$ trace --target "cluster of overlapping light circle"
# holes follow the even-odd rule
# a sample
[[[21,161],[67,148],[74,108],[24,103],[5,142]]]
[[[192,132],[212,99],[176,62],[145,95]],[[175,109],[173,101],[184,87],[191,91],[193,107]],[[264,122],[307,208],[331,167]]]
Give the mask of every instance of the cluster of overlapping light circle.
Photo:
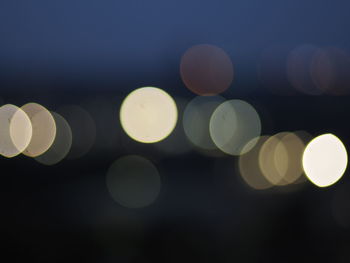
[[[294,184],[301,182],[304,174],[316,185],[321,187],[328,186],[338,181],[345,171],[347,164],[347,152],[341,141],[335,136],[330,134],[322,135],[311,140],[311,136],[305,132],[281,132],[271,136],[261,135],[261,121],[258,113],[252,105],[242,100],[227,100],[220,96],[197,96],[187,104],[184,113],[182,125],[188,140],[201,153],[205,154],[214,151],[219,151],[228,155],[238,156],[238,164],[240,173],[247,184],[256,189],[265,189],[275,186],[282,186]],[[159,89],[151,87],[146,87],[135,90],[124,100],[120,111],[122,126],[128,135],[137,141],[147,143],[160,141],[166,138],[175,126],[177,118],[176,106],[170,95]],[[159,100],[159,95],[164,96],[163,100]],[[132,108],[128,100],[133,100]],[[135,122],[130,125],[129,120]],[[141,93],[147,94],[144,98]],[[133,94],[138,94],[135,99]],[[153,92],[154,100],[151,98]]]
[[[33,158],[39,162],[47,165],[51,165],[57,163],[63,159],[69,151],[71,146],[72,138],[70,127],[63,117],[57,113],[51,112],[41,105],[36,103],[28,103],[20,107],[11,104],[7,104],[0,107],[0,152],[2,156],[9,158],[22,154]]]
[[[42,164],[47,165],[53,165],[58,163],[65,159],[76,159],[82,157],[90,151],[95,143],[96,131],[95,121],[85,109],[77,105],[66,105],[59,107],[56,111],[52,111],[37,103],[28,103],[20,107],[11,104],[7,104],[0,107],[0,154],[5,157],[11,158],[21,154],[32,158]]]
[[[262,125],[259,114],[252,104],[238,99],[226,99],[221,95],[231,84],[233,80],[233,65],[228,55],[220,48],[210,45],[198,45],[187,50],[181,59],[180,74],[185,86],[197,96],[188,102],[183,112],[181,125],[187,139],[194,149],[203,154],[215,156],[237,156],[237,168],[244,182],[254,189],[266,189],[278,186],[296,185],[304,182],[306,178],[315,185],[321,187],[329,186],[337,182],[345,172],[347,165],[347,152],[341,140],[332,134],[324,134],[314,138],[306,132],[300,131],[286,131],[271,135],[261,135]],[[179,117],[175,100],[163,90],[155,87],[144,87],[135,90],[126,97],[121,105],[120,114],[121,125],[125,132],[134,140],[143,143],[159,143],[168,137],[176,126]],[[128,207],[139,207],[148,205],[153,202],[160,189],[159,173],[152,163],[139,156],[126,156],[113,163],[108,172],[107,184],[112,197],[119,203]],[[310,54],[310,46],[295,50],[290,54],[287,65],[289,79],[294,86],[301,89],[308,86],[309,76],[304,76],[303,62]],[[308,94],[313,94],[312,89]]]
[[[261,190],[279,186],[295,185],[307,180],[320,187],[329,186],[337,182],[345,172],[347,165],[347,152],[341,140],[332,134],[324,134],[314,138],[305,132],[297,131],[286,131],[271,135],[262,135],[262,121],[256,108],[249,102],[238,99],[226,99],[222,93],[230,87],[234,76],[233,65],[228,55],[220,48],[210,45],[198,45],[187,50],[181,59],[180,75],[186,87],[196,95],[187,102],[180,116],[176,99],[164,90],[156,87],[143,87],[135,89],[124,98],[119,111],[119,120],[122,128],[131,139],[140,143],[161,145],[175,130],[174,137],[182,133],[190,147],[201,154],[218,157],[227,156],[236,156],[238,170],[244,182],[252,188]],[[0,154],[9,158],[21,154],[31,157],[43,164],[50,165],[56,164],[65,158],[78,158],[89,152],[95,140],[96,132],[95,122],[85,110],[77,106],[69,106],[61,107],[60,114],[48,110],[42,105],[35,103],[28,103],[21,107],[10,104],[0,106]],[[154,202],[161,191],[161,177],[155,165],[144,157],[136,155],[127,155],[113,162],[107,173],[106,184],[111,197],[122,206],[133,208],[144,207]],[[308,86],[305,77],[300,72],[303,66],[299,67],[300,57],[305,58],[304,53],[309,54],[309,47],[305,47],[291,54],[289,67],[290,79],[295,85]],[[185,147],[178,147],[179,141],[175,137],[167,147],[175,147],[180,154]]]

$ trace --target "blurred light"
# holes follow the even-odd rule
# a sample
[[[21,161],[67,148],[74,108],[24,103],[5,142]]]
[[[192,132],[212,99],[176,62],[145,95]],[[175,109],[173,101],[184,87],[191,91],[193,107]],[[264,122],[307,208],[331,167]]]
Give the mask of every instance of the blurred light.
[[[313,136],[307,132],[302,130],[298,130],[300,131],[295,131],[294,134],[296,134],[301,140],[304,145],[304,147],[303,151],[301,155],[301,162],[302,172],[302,176],[299,177],[295,183],[296,184],[300,184],[305,182],[309,180],[307,178],[305,175],[302,164],[302,157],[305,150],[306,145],[313,139]]]
[[[311,66],[314,58],[317,53],[320,52],[320,48],[310,45],[304,45],[299,47],[298,47],[291,51],[288,57],[287,64],[287,70],[288,78],[292,86],[296,89],[304,93],[311,95],[319,95],[325,92],[321,89],[314,83],[314,82],[311,76]]]
[[[167,137],[174,130],[177,120],[177,116],[178,116],[176,104],[169,94],[159,88],[149,87],[145,87],[134,90],[124,100],[121,106],[120,113],[120,118],[121,124],[125,132],[133,139],[139,142],[146,143],[152,143],[160,141]]]
[[[250,151],[244,154],[239,157],[239,168],[240,174],[245,182],[251,187],[255,189],[260,190],[267,189],[273,186],[263,175],[258,162],[259,158],[259,154],[261,147],[269,137],[267,136],[260,136],[262,137],[252,139],[250,143],[249,141],[246,146]],[[256,145],[251,150],[251,143]]]
[[[265,141],[260,150],[259,155],[259,165],[262,172],[265,177],[268,181],[274,185],[287,185],[288,183],[284,178],[288,168],[289,163],[287,150],[285,146],[281,141],[282,137],[287,135],[289,133],[283,132],[270,137]],[[278,145],[278,152],[275,151]]]
[[[167,153],[168,154],[183,154],[188,152],[192,149],[190,144],[185,134],[184,128],[183,125],[183,113],[187,103],[187,100],[180,98],[175,98],[179,113],[178,114],[178,118],[179,118],[175,127],[173,131],[168,137],[161,141],[155,144],[156,148],[163,152]]]
[[[121,128],[119,124],[115,122],[115,118],[118,114],[119,109],[115,102],[120,99],[115,97],[105,98],[95,98],[87,100],[83,104],[93,119],[96,126],[96,138],[95,143],[92,150],[96,150],[102,153],[106,153],[108,151],[114,151],[120,149],[120,136]]]
[[[109,192],[114,200],[125,207],[134,208],[139,208],[147,206],[154,202],[160,191],[161,183],[159,174],[157,168],[148,160],[142,157],[134,155],[131,155],[120,158],[111,165],[108,171],[106,181]]]
[[[42,154],[48,150],[51,146],[55,139],[56,133],[56,126],[55,121],[53,117],[49,111],[44,107],[36,103],[28,103],[21,107],[21,108],[29,117],[32,124],[33,131],[31,140],[29,144],[22,154],[32,157],[36,157]]]
[[[279,95],[286,95],[284,96],[292,95],[296,93],[294,89],[290,86],[287,76],[287,58],[290,51],[289,47],[287,47],[280,45],[274,45],[264,50],[261,55],[258,67],[258,77],[263,87],[270,91],[271,93]]]
[[[216,150],[217,148],[210,136],[209,127],[210,119],[213,113],[218,106],[226,100],[222,97],[218,96],[213,96],[209,97],[205,96],[196,96],[186,107],[183,117],[183,125],[185,133],[188,139],[197,147],[201,149],[208,150]]]
[[[60,115],[52,111],[52,116],[54,117],[56,125],[56,136],[54,141],[52,145],[46,152],[39,156],[34,158],[39,162],[46,165],[53,165],[59,162],[65,158],[69,151],[71,147],[72,143],[72,133],[69,125],[65,119]]]
[[[270,137],[265,141],[260,150],[259,155],[259,165],[262,172],[266,179],[272,184],[278,186],[283,186],[301,182],[302,181],[301,177],[303,173],[302,164],[302,156],[306,145],[296,131],[295,133],[289,132],[282,132]]]
[[[234,74],[233,70],[233,66],[229,56],[222,49],[212,45],[203,44],[201,45],[197,45],[192,47],[185,52],[181,59],[180,70],[181,78],[188,89],[198,95],[216,95],[221,93],[228,89],[232,82]]]
[[[284,135],[280,137],[280,141],[277,144],[275,150],[275,159],[277,166],[278,171],[279,170],[280,174],[283,174],[283,179],[286,183],[291,184],[297,182],[303,173],[302,162],[302,157],[305,147],[304,143],[297,133],[288,132]],[[284,166],[281,170],[281,165]]]
[[[76,159],[81,157],[88,153],[93,145],[95,141],[96,135],[96,128],[95,123],[90,114],[86,110],[79,106],[75,105],[68,105],[61,107],[58,111],[65,119],[68,123],[71,129],[72,137],[72,143],[71,148],[67,156],[67,159]]]
[[[8,158],[13,157],[19,154],[24,151],[29,144],[32,136],[32,125],[30,120],[26,113],[15,105],[7,104],[0,107],[0,154]]]
[[[218,148],[227,154],[236,155],[244,154],[253,148],[255,144],[253,139],[260,137],[261,128],[261,124],[259,116],[255,109],[251,105],[244,101],[240,100],[231,100],[225,102],[218,106],[212,115],[210,121],[210,134],[213,141]],[[246,143],[250,142],[249,145]]]
[[[330,94],[335,95],[344,95],[350,93],[350,57],[349,53],[344,50],[337,48],[326,48],[318,51],[313,60],[311,70],[311,75],[314,82],[321,90],[325,91]]]
[[[340,139],[335,136],[331,134],[325,134],[319,136],[315,138],[307,145],[303,155],[303,167],[306,175],[311,182],[320,187],[326,187],[331,185],[337,182],[342,176],[346,170],[348,158],[346,149]]]

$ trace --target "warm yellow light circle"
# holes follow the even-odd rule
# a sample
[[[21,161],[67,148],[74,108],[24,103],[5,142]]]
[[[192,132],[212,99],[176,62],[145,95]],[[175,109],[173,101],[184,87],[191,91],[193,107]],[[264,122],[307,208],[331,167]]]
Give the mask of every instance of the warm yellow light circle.
[[[29,144],[31,140],[32,136],[32,124],[28,116],[22,109],[18,108],[17,109],[17,110],[12,117],[10,124],[10,136],[12,140],[13,143],[18,150],[19,152],[23,152]]]
[[[135,90],[128,95],[124,100],[121,106],[120,113],[120,118],[121,124],[125,132],[133,139],[139,142],[146,143],[152,143],[160,141],[164,139],[172,132],[175,127],[178,117],[176,104],[170,95],[161,89],[153,87],[144,87]]]
[[[277,145],[275,151],[275,162],[284,165],[285,169],[286,170],[281,173],[284,174],[283,180],[287,183],[285,184],[290,184],[298,182],[303,173],[302,164],[302,158],[303,152],[305,148],[305,144],[302,140],[298,135],[298,133],[292,132],[288,132],[280,138],[280,142]]]
[[[44,107],[36,103],[29,103],[20,108],[29,116],[33,128],[33,132],[31,140],[29,144],[22,154],[24,154],[30,157],[36,157],[42,154],[48,150],[51,146],[55,139],[56,133],[56,126],[55,121],[53,117],[49,111]]]
[[[274,186],[270,181],[266,179],[259,165],[259,153],[261,148],[264,144],[269,138],[268,136],[262,136],[257,138],[253,138],[250,142],[249,141],[245,147],[251,150],[240,156],[238,162],[240,174],[245,182],[251,187],[258,190],[262,190],[270,188]],[[251,144],[255,145],[251,148]]]
[[[287,135],[289,133],[283,132],[270,136],[262,146],[259,155],[259,165],[262,172],[265,177],[268,181],[274,185],[287,185],[288,183],[284,178],[286,174],[289,165],[288,154],[286,146],[281,140],[282,137]]]
[[[32,126],[29,117],[20,109],[16,106],[11,104],[7,104],[0,107],[0,154],[6,157],[10,158],[15,156],[21,153],[27,147],[30,142],[32,135]]]
[[[326,187],[331,185],[337,182],[341,178],[345,171],[347,166],[348,158],[346,149],[341,140],[332,134],[325,134],[317,137],[312,140],[306,147],[303,156],[303,168],[306,175],[309,180],[314,184],[320,187]]]

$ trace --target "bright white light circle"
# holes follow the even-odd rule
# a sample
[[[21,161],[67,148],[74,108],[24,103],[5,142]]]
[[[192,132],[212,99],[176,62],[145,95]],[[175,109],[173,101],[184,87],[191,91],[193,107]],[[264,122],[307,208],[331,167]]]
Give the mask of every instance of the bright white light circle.
[[[124,100],[121,106],[120,113],[120,118],[121,124],[125,132],[133,139],[139,142],[146,143],[152,143],[160,141],[167,137],[174,129],[177,121],[177,108],[175,103],[171,96],[161,89],[152,87],[144,87],[135,90],[128,95]]]
[[[319,136],[315,138],[307,145],[303,155],[303,167],[306,175],[311,182],[316,185],[320,187],[326,187],[331,185],[337,182],[341,178],[345,171],[347,166],[348,158],[346,149],[342,142],[337,137],[332,134],[325,134]]]
[[[229,100],[218,106],[212,115],[210,121],[210,126],[209,128],[211,137],[216,146],[225,153],[233,155],[241,155],[251,150],[257,142],[261,132],[261,122],[258,114],[254,108],[247,102],[240,100]],[[255,138],[257,140],[250,141]]]

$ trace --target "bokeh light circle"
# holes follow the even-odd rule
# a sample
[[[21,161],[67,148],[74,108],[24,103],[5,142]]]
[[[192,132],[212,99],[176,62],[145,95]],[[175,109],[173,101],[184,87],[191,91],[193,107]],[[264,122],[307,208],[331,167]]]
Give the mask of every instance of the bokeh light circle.
[[[326,187],[331,185],[337,182],[343,175],[346,169],[348,160],[347,152],[345,147],[339,138],[332,134],[323,134],[313,139],[306,147],[304,152],[302,161],[304,170],[307,177],[311,182],[317,186],[322,187]]]
[[[345,50],[338,48],[332,47],[320,49],[316,54],[313,59],[311,67],[311,76],[316,86],[320,89],[324,91],[329,94],[336,95],[346,95],[350,93],[350,76],[349,72],[350,64],[350,54]]]
[[[212,140],[210,136],[209,127],[210,119],[214,111],[219,105],[225,101],[224,97],[216,96],[197,96],[187,104],[183,117],[183,127],[186,135],[190,142],[194,144],[198,148],[206,150],[213,150],[217,149],[217,147]]]
[[[71,148],[66,158],[69,159],[77,159],[89,153],[91,149],[95,142],[96,136],[96,125],[94,120],[91,116],[89,112],[82,107],[77,105],[65,105],[60,107],[58,111],[61,116],[67,121],[71,130],[72,136],[72,143]]]
[[[30,120],[26,113],[22,110],[16,106],[11,104],[7,104],[0,107],[0,154],[6,157],[10,158],[15,156],[19,154],[24,151],[29,144],[32,137],[32,125]]]
[[[192,146],[187,137],[184,128],[183,123],[184,113],[187,103],[188,105],[188,100],[181,97],[176,97],[175,100],[177,105],[178,111],[178,120],[176,125],[174,129],[170,135],[163,140],[155,144],[155,146],[160,152],[167,154],[163,156],[172,155],[177,155],[184,154],[192,150]]]
[[[37,161],[45,165],[53,165],[58,163],[65,158],[70,150],[72,143],[72,132],[70,127],[67,121],[60,115],[54,112],[51,112],[55,120],[56,126],[56,136],[54,141],[50,148],[46,152],[39,156],[34,158]]]
[[[289,184],[283,179],[287,170],[288,164],[288,159],[287,150],[285,146],[281,141],[282,137],[289,134],[285,132],[281,132],[270,137],[265,141],[260,150],[259,155],[259,165],[262,172],[265,177],[268,181],[274,185],[285,185]],[[278,149],[278,154],[276,154],[276,149]]]
[[[221,93],[228,89],[232,82],[234,74],[233,67],[230,57],[226,53],[225,51],[218,47],[206,44],[200,44],[202,45],[197,45],[190,48],[185,52],[181,59],[180,70],[181,78],[188,89],[198,95],[216,95]]]
[[[115,201],[123,206],[130,208],[139,208],[147,206],[154,202],[159,194],[161,186],[161,180],[157,168],[148,160],[142,157],[134,155],[129,155],[119,159],[112,164],[108,170],[106,179],[107,187],[111,196]]]
[[[31,140],[32,136],[33,130],[32,124],[28,116],[22,109],[18,108],[14,114],[11,119],[10,126],[10,135],[13,143],[19,152],[23,152],[29,144]]]
[[[259,165],[262,172],[265,177],[271,184],[280,186],[289,185],[297,182],[303,173],[302,164],[302,157],[305,147],[305,145],[301,138],[295,132],[280,132],[270,137],[265,141],[260,150],[259,155]]]
[[[224,152],[231,155],[240,155],[245,153],[252,149],[257,141],[257,139],[260,135],[261,131],[261,123],[259,115],[253,107],[247,102],[240,100],[230,100],[219,105],[213,113],[210,120],[210,134],[213,141],[218,148]],[[255,143],[252,139],[256,138]]]
[[[259,153],[261,148],[269,137],[267,136],[260,136],[262,137],[252,139],[251,142],[248,142],[245,147],[251,150],[244,154],[240,156],[238,162],[240,174],[243,179],[248,185],[254,189],[258,190],[262,190],[270,188],[274,185],[270,183],[267,179],[266,179],[261,170],[258,162],[259,158]],[[255,145],[255,147],[251,149],[251,143]]]
[[[275,150],[275,158],[276,164],[277,162],[277,167],[281,167],[278,164],[282,165],[282,169],[283,176],[283,180],[288,184],[297,183],[302,175],[303,175],[302,160],[303,153],[305,149],[305,144],[298,134],[294,132],[288,132],[281,136],[280,140],[277,144]]]
[[[311,95],[319,95],[325,92],[321,89],[315,84],[311,73],[313,68],[314,60],[315,56],[319,53],[321,49],[317,47],[310,45],[303,45],[298,47],[291,51],[288,57],[287,62],[287,72],[288,78],[292,86],[296,89],[306,94]]]
[[[42,154],[48,150],[51,146],[54,141],[56,134],[56,126],[54,118],[51,114],[46,108],[39,104],[35,103],[28,103],[21,107],[21,108],[29,117],[32,124],[33,131],[31,140],[28,146],[22,153],[30,157],[36,157]]]
[[[120,113],[120,118],[121,124],[125,132],[133,139],[139,142],[146,143],[154,143],[162,140],[168,136],[174,129],[177,121],[178,114],[176,104],[170,95],[161,89],[153,87],[144,87],[135,90],[128,95],[124,100],[121,106]]]

